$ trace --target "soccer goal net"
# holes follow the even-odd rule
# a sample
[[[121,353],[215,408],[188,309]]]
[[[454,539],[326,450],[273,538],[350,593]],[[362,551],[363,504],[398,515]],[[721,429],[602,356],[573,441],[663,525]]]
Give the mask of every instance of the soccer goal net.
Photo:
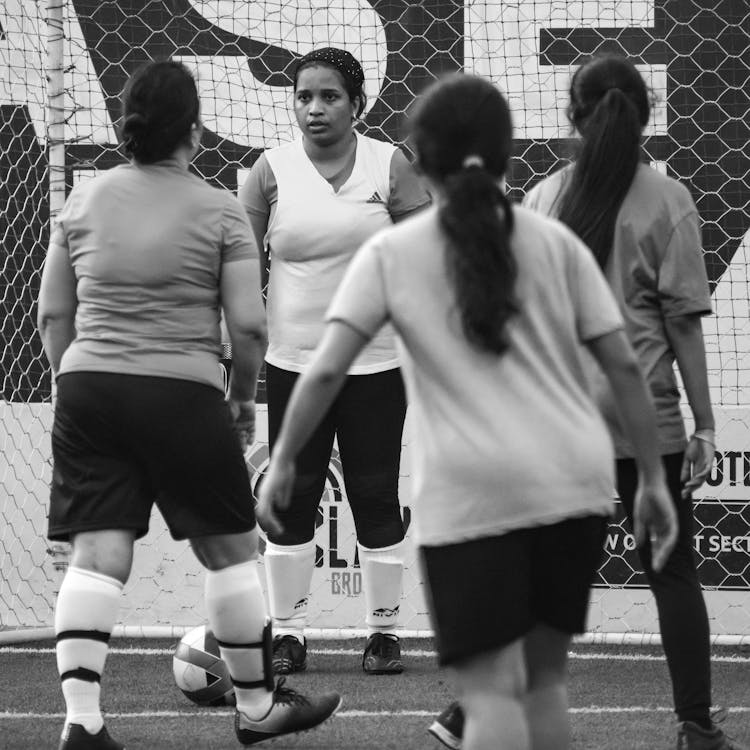
[[[170,56],[183,61],[197,76],[206,131],[194,170],[211,182],[234,192],[261,151],[295,137],[289,76],[297,57],[320,45],[348,48],[364,65],[368,103],[361,130],[380,139],[402,143],[405,110],[425,85],[442,72],[464,70],[488,76],[506,93],[514,114],[515,152],[507,184],[516,199],[567,157],[571,133],[564,113],[569,79],[578,61],[597,51],[616,51],[630,57],[643,72],[658,99],[644,144],[653,166],[682,181],[690,190],[701,214],[706,263],[712,286],[715,313],[704,321],[711,391],[718,422],[718,445],[712,473],[696,504],[695,549],[716,638],[750,639],[750,293],[748,282],[748,228],[750,224],[750,5],[744,0],[704,3],[687,0],[520,0],[421,0],[5,0],[0,6],[0,206],[2,334],[2,400],[0,404],[0,639],[49,632],[55,595],[68,558],[66,546],[46,542],[53,385],[35,326],[35,305],[51,222],[73,184],[122,162],[116,135],[121,90],[128,75],[145,60]],[[148,536],[137,545],[134,570],[120,611],[122,632],[148,634],[177,633],[202,621],[202,573],[185,543],[174,543],[156,515]],[[323,632],[361,629],[365,625],[360,572],[340,464],[334,451],[318,519],[316,568],[311,599],[311,626]],[[658,632],[655,611],[635,556],[633,540],[619,514],[609,529],[605,560],[596,583],[589,626],[591,639],[648,639]],[[425,633],[430,628],[413,548],[409,548],[400,621],[406,632]],[[406,423],[400,488],[406,523],[410,520],[409,427]],[[248,456],[256,480],[268,457],[262,403],[258,439]],[[545,471],[546,456],[538,455],[539,471]]]

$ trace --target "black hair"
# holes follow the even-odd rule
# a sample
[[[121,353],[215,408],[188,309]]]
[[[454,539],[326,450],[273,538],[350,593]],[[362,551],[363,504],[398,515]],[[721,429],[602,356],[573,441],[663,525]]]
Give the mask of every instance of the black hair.
[[[641,156],[641,134],[648,121],[651,108],[651,97],[648,87],[633,63],[623,57],[607,55],[593,58],[577,69],[571,80],[569,96],[568,118],[581,137],[575,162],[556,202],[557,216],[589,246],[601,268],[605,268],[611,251],[618,212],[634,178]]]
[[[353,55],[346,50],[333,47],[326,47],[313,50],[300,58],[295,69],[293,79],[293,89],[296,93],[299,73],[306,68],[318,65],[324,65],[336,70],[342,80],[343,86],[351,102],[358,98],[356,118],[360,117],[365,108],[367,99],[364,89],[364,73],[360,63]]]
[[[122,97],[122,122],[120,130],[125,153],[139,163],[148,164],[168,158],[189,135],[192,127],[200,123],[200,108],[196,85],[193,76],[183,64],[172,61],[158,61],[148,63],[134,72],[126,83]]]
[[[517,263],[509,241],[515,223],[512,208],[500,184],[506,170],[512,147],[512,128],[510,112],[504,97],[492,83],[478,76],[456,73],[443,78],[431,86],[416,103],[410,122],[411,136],[420,169],[445,192],[438,209],[440,225],[447,239],[445,259],[447,272],[454,288],[463,330],[468,341],[479,348],[500,354],[508,348],[504,326],[519,309],[515,295]]]

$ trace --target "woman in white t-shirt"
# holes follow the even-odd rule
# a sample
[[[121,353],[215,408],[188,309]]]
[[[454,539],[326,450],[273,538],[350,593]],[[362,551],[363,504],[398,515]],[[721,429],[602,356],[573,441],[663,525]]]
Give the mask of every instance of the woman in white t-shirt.
[[[295,474],[295,456],[337,393],[351,361],[386,322],[395,327],[414,426],[412,483],[416,539],[421,551],[440,663],[452,668],[466,716],[465,748],[561,750],[569,745],[566,685],[567,652],[572,634],[584,630],[590,586],[598,566],[613,493],[613,452],[606,426],[585,387],[580,345],[583,341],[609,377],[625,418],[625,429],[638,447],[639,487],[636,506],[636,536],[640,544],[649,536],[658,568],[674,544],[675,520],[660,462],[654,455],[656,432],[654,411],[616,304],[588,249],[563,225],[522,208],[512,208],[500,187],[512,145],[508,105],[495,87],[483,78],[457,74],[434,85],[419,103],[411,123],[418,160],[437,197],[438,206],[371,239],[356,255],[327,313],[327,327],[314,358],[291,397],[257,509],[267,528],[278,525],[278,511],[289,506]]]
[[[325,311],[355,251],[369,236],[428,204],[430,199],[404,154],[392,144],[360,135],[353,127],[365,108],[364,76],[360,63],[345,50],[327,47],[309,52],[299,61],[294,78],[294,107],[301,135],[294,141],[266,151],[255,163],[239,194],[263,254],[262,265],[270,264],[267,292],[268,346],[265,365],[271,453],[294,382],[308,364],[323,332]],[[399,641],[396,634],[402,578],[404,529],[398,495],[399,468],[406,401],[392,330],[388,326],[378,333],[349,368],[346,385],[297,459],[298,479],[294,489],[295,503],[285,515],[283,534],[270,530],[264,560],[275,635],[273,665],[278,674],[306,669],[305,628],[315,556],[314,528],[336,437],[347,493],[356,529],[369,635],[362,662],[365,672],[379,674],[402,672]]]

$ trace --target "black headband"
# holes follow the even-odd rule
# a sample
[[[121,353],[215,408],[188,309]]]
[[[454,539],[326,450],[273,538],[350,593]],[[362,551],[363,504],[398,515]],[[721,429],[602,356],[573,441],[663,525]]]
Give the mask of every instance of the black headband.
[[[299,60],[295,73],[295,83],[299,72],[302,67],[312,63],[325,63],[335,68],[351,86],[351,90],[358,91],[364,83],[364,73],[362,67],[356,58],[346,50],[332,47],[327,47],[314,50],[306,54]]]

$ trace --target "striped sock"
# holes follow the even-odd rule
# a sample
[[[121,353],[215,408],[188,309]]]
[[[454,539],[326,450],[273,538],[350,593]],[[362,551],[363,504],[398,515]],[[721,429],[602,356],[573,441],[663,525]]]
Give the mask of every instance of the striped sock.
[[[104,723],[100,707],[100,681],[107,655],[109,639],[116,619],[122,585],[118,580],[96,572],[72,566],[68,570],[60,588],[55,609],[55,625],[57,665],[66,706],[66,724],[74,723],[82,725],[89,733],[96,734]]]
[[[270,659],[270,640],[265,643],[266,608],[256,559],[216,571],[207,571],[205,583],[205,601],[210,626],[219,643],[221,656],[226,663],[234,684],[238,710],[252,718],[261,718],[270,710],[273,698]]]

